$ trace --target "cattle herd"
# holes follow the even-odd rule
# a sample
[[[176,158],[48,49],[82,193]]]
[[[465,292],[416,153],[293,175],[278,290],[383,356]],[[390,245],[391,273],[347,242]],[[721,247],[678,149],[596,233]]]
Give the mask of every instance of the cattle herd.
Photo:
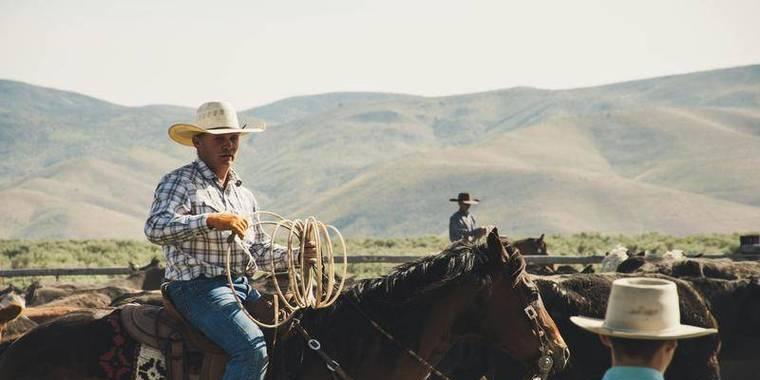
[[[547,309],[559,328],[571,351],[571,360],[565,371],[551,378],[567,380],[598,379],[609,365],[609,354],[595,336],[578,328],[568,320],[571,315],[582,315],[603,318],[606,301],[613,280],[624,276],[651,276],[667,278],[676,282],[681,300],[682,323],[718,327],[719,335],[682,341],[667,375],[666,379],[703,380],[725,379],[730,380],[757,379],[760,372],[760,263],[752,261],[735,261],[727,259],[690,258],[680,256],[653,257],[632,255],[619,258],[614,264],[614,273],[589,273],[593,269],[587,266],[582,273],[573,273],[573,268],[565,268],[562,274],[546,274],[556,268],[533,266],[534,280],[539,287]],[[157,261],[128,277],[98,286],[45,285],[35,282],[24,290],[9,286],[0,293],[3,301],[0,305],[0,353],[22,334],[38,325],[68,313],[80,311],[107,310],[130,302],[160,304],[161,298],[158,289],[163,273]],[[520,379],[520,363],[511,362],[508,357],[475,344],[464,344],[452,350],[438,366],[451,379]],[[266,281],[260,281],[260,288],[266,288]],[[609,269],[610,262],[601,266]]]

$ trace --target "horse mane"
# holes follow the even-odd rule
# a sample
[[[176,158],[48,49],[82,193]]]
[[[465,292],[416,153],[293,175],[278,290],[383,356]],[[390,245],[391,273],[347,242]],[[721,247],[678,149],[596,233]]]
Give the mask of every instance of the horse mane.
[[[392,272],[382,277],[363,280],[354,285],[349,291],[359,302],[368,301],[395,304],[402,304],[429,295],[436,290],[448,285],[457,285],[467,281],[474,281],[481,286],[489,284],[492,279],[487,264],[489,259],[484,246],[460,241],[454,243],[437,255],[422,258],[416,261],[400,265]],[[507,249],[512,252],[507,264],[516,285],[525,271],[525,262],[521,255],[509,245],[509,241],[501,241],[507,244]]]
[[[491,284],[495,276],[514,275],[514,285],[525,277],[525,263],[521,256],[509,245],[509,251],[513,252],[507,262],[499,267],[488,265],[489,259],[486,246],[456,241],[439,254],[422,258],[399,266],[385,276],[360,281],[350,288],[344,291],[334,304],[326,308],[317,310],[311,309],[305,311],[301,323],[307,328],[322,336],[323,343],[331,347],[352,347],[347,355],[359,361],[363,360],[378,341],[387,344],[387,339],[376,332],[364,333],[370,325],[367,319],[373,320],[411,349],[417,348],[420,329],[430,311],[431,304],[437,302],[456,286],[465,285],[474,289],[472,303],[481,303],[487,298],[475,296]],[[348,335],[337,332],[355,329],[356,334]],[[503,268],[497,272],[493,268]]]

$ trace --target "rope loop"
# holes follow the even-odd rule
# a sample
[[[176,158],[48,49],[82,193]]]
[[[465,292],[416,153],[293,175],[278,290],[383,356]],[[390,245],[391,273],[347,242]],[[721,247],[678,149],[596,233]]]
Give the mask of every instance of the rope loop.
[[[249,314],[249,318],[262,327],[275,328],[289,321],[298,310],[309,308],[317,309],[331,306],[338,298],[344,288],[348,265],[346,245],[342,235],[338,229],[331,225],[326,225],[312,216],[302,219],[289,220],[275,213],[266,211],[256,211],[253,226],[272,225],[271,242],[269,249],[270,263],[270,279],[273,283],[276,293],[274,301],[274,324],[268,324],[257,320]],[[278,237],[286,238],[285,261],[287,265],[288,289],[282,289],[277,280],[274,258],[275,243]],[[303,254],[307,244],[313,244],[316,255],[315,260],[307,262]],[[227,255],[227,275],[229,286],[233,290],[230,267],[232,240]],[[336,246],[343,261],[336,263]],[[261,216],[268,216],[274,220],[261,220]],[[341,265],[340,274],[336,273],[336,265]],[[245,311],[243,304],[238,300],[239,306]],[[232,234],[230,239],[235,239],[236,235]]]

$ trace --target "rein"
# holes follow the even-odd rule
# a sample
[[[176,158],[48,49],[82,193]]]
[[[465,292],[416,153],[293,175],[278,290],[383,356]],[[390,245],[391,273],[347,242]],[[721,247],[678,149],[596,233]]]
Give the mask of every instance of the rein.
[[[377,323],[377,322],[364,312],[359,305],[355,302],[353,298],[349,296],[344,296],[357,311],[362,316],[382,335],[395,344],[405,353],[414,359],[420,364],[434,374],[446,380],[450,380],[449,377],[444,374],[423,358],[413,350],[405,346]],[[427,376],[426,374],[423,378]]]
[[[306,330],[301,324],[299,318],[293,318],[292,326],[299,332],[306,342],[308,347],[318,355],[325,363],[326,368],[332,373],[333,377],[338,377],[344,380],[353,380],[353,378],[346,373],[337,361],[331,358],[321,347],[321,343],[316,339],[312,338]]]

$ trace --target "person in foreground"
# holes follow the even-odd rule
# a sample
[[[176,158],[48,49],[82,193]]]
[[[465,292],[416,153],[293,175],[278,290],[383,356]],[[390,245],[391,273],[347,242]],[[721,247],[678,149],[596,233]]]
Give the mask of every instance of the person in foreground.
[[[161,245],[167,261],[165,277],[169,282],[165,289],[177,309],[187,320],[228,353],[230,357],[223,380],[244,379],[264,379],[268,360],[265,340],[261,329],[240,309],[235,296],[244,302],[256,301],[260,295],[249,283],[248,277],[255,271],[258,265],[286,268],[286,249],[273,243],[257,222],[257,203],[251,191],[244,187],[240,178],[232,167],[237,156],[240,139],[248,134],[262,130],[241,128],[235,111],[230,104],[223,102],[209,102],[199,106],[194,124],[175,124],[168,129],[170,138],[180,144],[194,147],[197,154],[196,160],[169,173],[162,178],[156,189],[153,202],[144,230],[149,241]],[[307,241],[303,253],[306,260],[315,259],[316,253],[313,242]],[[227,249],[231,250],[230,268],[235,292],[230,289],[226,276]]]
[[[470,193],[459,193],[457,198],[451,198],[450,202],[458,202],[459,209],[451,215],[449,223],[449,236],[451,242],[463,240],[471,242],[485,235],[486,227],[478,227],[474,217],[469,211],[470,207],[479,203],[478,199],[471,198]]]
[[[692,338],[717,333],[717,329],[680,324],[679,301],[675,283],[664,279],[646,278],[624,278],[613,281],[604,320],[579,316],[574,316],[570,318],[573,323],[584,329],[598,334],[602,343],[611,349],[612,367],[606,371],[603,380],[664,380],[664,374],[672,359],[678,344],[678,339]]]

